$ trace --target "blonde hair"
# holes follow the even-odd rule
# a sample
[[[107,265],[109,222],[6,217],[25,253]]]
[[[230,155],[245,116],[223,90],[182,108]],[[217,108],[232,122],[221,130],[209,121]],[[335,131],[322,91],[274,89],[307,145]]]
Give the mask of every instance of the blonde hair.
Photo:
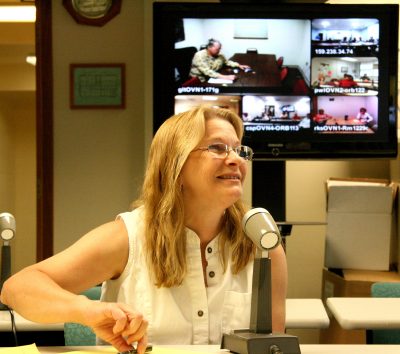
[[[179,177],[182,169],[191,151],[195,148],[205,135],[205,124],[208,119],[219,118],[226,120],[232,124],[239,139],[242,140],[243,128],[241,118],[230,110],[200,106],[185,112],[174,115],[165,121],[156,133],[151,144],[141,197],[132,205],[136,207],[143,206],[145,213],[145,253],[156,286],[172,287],[181,284],[186,274],[186,237],[183,212],[184,208]],[[231,249],[232,259],[232,270],[235,274],[244,268],[254,253],[254,248],[252,243],[244,234],[241,227],[241,220],[245,210],[243,203],[239,200],[231,206],[225,212],[219,246],[224,247],[228,243]],[[222,264],[226,270],[226,260],[222,251]]]

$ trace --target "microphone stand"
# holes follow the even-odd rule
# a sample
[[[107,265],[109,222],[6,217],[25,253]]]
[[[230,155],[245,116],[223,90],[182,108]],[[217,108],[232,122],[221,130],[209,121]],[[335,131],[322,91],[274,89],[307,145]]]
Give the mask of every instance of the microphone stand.
[[[253,274],[251,308],[250,325],[250,329],[235,330],[231,333],[222,335],[221,349],[227,349],[234,353],[245,354],[301,354],[297,336],[278,333],[272,333],[272,314],[271,261],[268,256],[268,252],[257,250],[257,255],[254,261]]]
[[[3,243],[1,253],[1,267],[0,286],[0,290],[1,292],[4,282],[10,277],[11,273],[11,248],[8,241],[3,241]],[[8,307],[2,303],[0,302],[0,311],[7,310],[8,310]]]
[[[0,292],[2,289],[5,281],[10,277],[11,273],[11,252],[10,241],[15,235],[15,229],[16,231],[15,223],[15,219],[13,215],[9,213],[5,212],[0,214],[0,237],[3,241],[1,263],[0,288]],[[5,305],[0,302],[0,311],[10,309]]]

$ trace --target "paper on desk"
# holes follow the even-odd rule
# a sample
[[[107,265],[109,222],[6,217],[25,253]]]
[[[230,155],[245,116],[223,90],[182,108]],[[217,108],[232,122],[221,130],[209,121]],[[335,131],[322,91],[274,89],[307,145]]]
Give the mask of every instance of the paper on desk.
[[[4,348],[0,349],[0,353],[3,354],[40,354],[40,353],[35,344],[32,344],[28,345],[14,347]]]
[[[153,346],[153,350],[148,354],[210,354],[210,352],[196,350],[178,349],[172,347],[170,348],[161,347]]]
[[[233,80],[224,79],[214,78],[210,78],[208,81],[208,83],[213,84],[232,84],[233,82]]]
[[[210,354],[210,352],[205,352],[207,351],[202,352],[197,350],[175,349],[177,348],[172,346],[170,348],[154,346],[153,347],[152,351],[148,353],[151,354]],[[67,352],[62,354],[93,354],[106,353],[104,352],[110,353],[114,353],[118,352],[114,348],[110,347],[105,347],[103,351],[103,349],[97,349],[101,347],[96,347],[96,350],[83,350]],[[32,354],[30,353],[23,353],[26,354]],[[14,353],[17,354],[19,353]]]
[[[68,352],[62,353],[65,354],[100,354],[98,353],[105,354],[115,354],[119,352],[115,349],[116,348],[110,346],[106,346],[102,347],[103,346],[98,346],[94,348],[93,349],[93,350],[86,349],[84,350],[76,350]]]

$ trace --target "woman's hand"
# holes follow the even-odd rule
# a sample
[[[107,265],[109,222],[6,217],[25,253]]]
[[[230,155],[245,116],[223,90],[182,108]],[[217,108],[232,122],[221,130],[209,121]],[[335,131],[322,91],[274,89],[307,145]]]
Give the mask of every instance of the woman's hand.
[[[127,305],[120,303],[112,303],[96,302],[97,305],[88,311],[87,316],[87,325],[93,328],[96,335],[112,345],[119,351],[129,351],[132,347],[134,343],[138,343],[136,348],[139,354],[143,354],[147,346],[147,331],[148,323],[141,313],[133,312]]]

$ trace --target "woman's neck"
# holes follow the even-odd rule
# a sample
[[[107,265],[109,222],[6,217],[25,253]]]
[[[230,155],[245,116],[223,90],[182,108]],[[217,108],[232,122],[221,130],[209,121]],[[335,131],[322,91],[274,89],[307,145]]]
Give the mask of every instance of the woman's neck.
[[[200,240],[201,245],[205,246],[213,239],[217,236],[220,231],[221,227],[221,221],[224,214],[225,210],[216,211],[216,210],[211,208],[188,210],[185,207],[185,225],[192,230],[197,234]]]

